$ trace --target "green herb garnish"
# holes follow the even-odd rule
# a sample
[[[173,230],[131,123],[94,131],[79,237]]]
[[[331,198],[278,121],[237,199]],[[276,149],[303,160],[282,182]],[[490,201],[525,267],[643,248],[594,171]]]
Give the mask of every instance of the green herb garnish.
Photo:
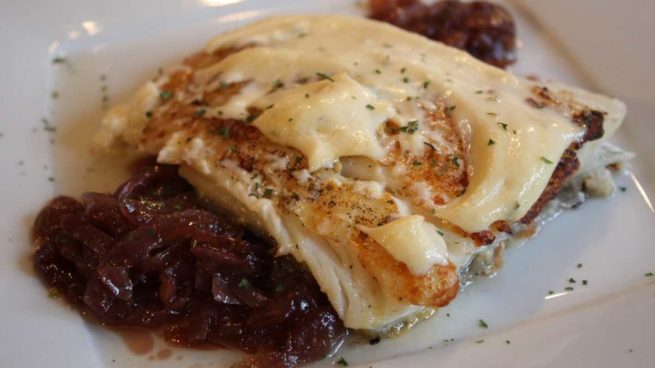
[[[547,158],[543,156],[540,157],[540,158],[544,163],[549,164],[549,165],[554,163],[554,162]]]
[[[488,327],[488,325],[484,320],[480,319],[478,321],[478,326],[481,328],[487,329]]]
[[[159,96],[162,101],[166,101],[171,99],[173,96],[173,92],[171,91],[165,90],[161,92]]]
[[[230,128],[228,127],[221,127],[220,130],[220,135],[224,138],[226,139],[230,137]]]
[[[321,80],[328,80],[332,82],[334,82],[334,81],[331,77],[324,73],[320,72],[316,72],[316,74],[320,79]]]
[[[399,128],[399,131],[405,133],[409,134],[413,134],[418,130],[419,126],[418,122],[417,120],[413,120],[408,122],[407,126],[406,126]]]

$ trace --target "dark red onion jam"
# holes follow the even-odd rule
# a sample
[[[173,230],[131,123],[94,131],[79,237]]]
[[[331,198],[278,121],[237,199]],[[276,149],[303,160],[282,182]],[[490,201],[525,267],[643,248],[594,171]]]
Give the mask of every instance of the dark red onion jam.
[[[57,291],[68,303],[94,316],[103,324],[164,329],[167,341],[191,347],[210,347],[239,349],[252,355],[240,363],[239,367],[291,367],[323,358],[339,346],[347,333],[343,324],[307,269],[289,256],[273,257],[273,246],[222,216],[208,210],[186,181],[178,175],[176,167],[164,165],[143,165],[113,194],[85,193],[79,201],[69,197],[57,197],[41,210],[34,224],[34,242],[37,249],[33,259],[36,269],[49,287]]]
[[[429,5],[423,3],[419,0],[369,0],[369,16],[374,19],[384,21],[409,31],[424,35],[429,38],[466,51],[475,57],[489,64],[504,68],[516,62],[516,31],[512,15],[502,6],[484,1],[464,2],[452,0],[438,1]]]

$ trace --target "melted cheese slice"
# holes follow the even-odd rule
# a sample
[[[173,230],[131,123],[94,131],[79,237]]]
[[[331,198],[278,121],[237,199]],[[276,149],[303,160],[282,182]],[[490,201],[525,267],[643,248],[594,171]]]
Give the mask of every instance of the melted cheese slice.
[[[445,241],[439,233],[436,227],[430,223],[426,222],[422,215],[410,215],[375,228],[361,228],[363,232],[370,236],[397,260],[404,263],[414,275],[423,275],[436,264],[447,265],[449,260]]]
[[[264,134],[276,143],[293,147],[301,151],[308,159],[309,170],[313,171],[330,166],[345,156],[364,156],[378,160],[384,158],[384,153],[376,134],[377,128],[393,114],[389,103],[379,100],[366,88],[359,84],[344,73],[339,73],[331,80],[325,80],[306,86],[293,88],[272,94],[259,101],[257,106],[265,108],[264,112],[255,120],[254,125]]]
[[[311,172],[332,165],[342,156],[365,156],[377,161],[386,154],[382,148],[394,146],[381,133],[381,124],[390,119],[402,127],[413,121],[418,123],[418,130],[412,135],[403,134],[396,138],[404,149],[420,154],[425,147],[423,142],[430,133],[420,125],[437,104],[446,104],[468,140],[469,185],[464,195],[443,206],[433,206],[434,214],[470,232],[485,230],[494,222],[500,220],[513,221],[521,218],[542,193],[556,165],[564,150],[581,135],[581,128],[571,122],[570,117],[553,110],[533,108],[525,102],[534,83],[478,61],[463,52],[391,26],[366,19],[336,16],[288,17],[271,18],[218,37],[207,45],[207,53],[223,48],[246,48],[207,70],[208,75],[219,74],[227,83],[245,82],[248,86],[222,108],[237,117],[246,114],[246,106],[257,106],[265,111],[253,122],[270,140],[296,148],[308,158]],[[273,82],[285,88],[272,94]]]

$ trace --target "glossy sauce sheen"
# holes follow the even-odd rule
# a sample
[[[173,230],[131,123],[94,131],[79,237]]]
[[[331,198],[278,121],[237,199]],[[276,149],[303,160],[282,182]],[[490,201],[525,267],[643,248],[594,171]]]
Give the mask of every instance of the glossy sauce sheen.
[[[42,210],[35,221],[34,235],[37,248],[34,258],[35,267],[46,283],[69,303],[93,315],[107,325],[164,328],[167,340],[186,346],[206,346],[236,348],[255,355],[242,362],[243,367],[290,367],[322,358],[335,349],[346,335],[344,326],[306,269],[288,256],[272,257],[269,245],[220,216],[206,210],[173,166],[144,166],[113,194],[85,193],[80,202],[68,197],[57,197]],[[152,337],[147,338],[132,342],[129,347],[139,356],[152,351]],[[161,353],[157,359],[164,359],[171,354]]]

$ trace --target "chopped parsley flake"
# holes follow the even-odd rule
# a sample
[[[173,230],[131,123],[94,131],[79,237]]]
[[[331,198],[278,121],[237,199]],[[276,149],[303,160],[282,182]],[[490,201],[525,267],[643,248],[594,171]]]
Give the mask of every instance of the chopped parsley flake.
[[[250,115],[246,118],[246,122],[248,123],[252,123],[255,119],[256,121],[257,115],[252,114]]]
[[[56,57],[52,60],[52,64],[62,64],[66,62],[67,61],[66,58],[62,57]]]
[[[369,104],[368,105],[367,103],[366,108],[370,110],[374,110],[375,108],[373,105]]]
[[[652,272],[648,272],[644,274],[646,278],[647,277],[653,277],[654,275],[654,273]]]
[[[292,122],[294,119],[293,118],[289,118],[288,121],[288,122]]]
[[[220,83],[220,87],[221,89],[225,89],[229,87],[230,85],[231,84],[225,81],[221,80]]]
[[[588,280],[582,280],[582,285],[587,286],[588,284]]]
[[[307,33],[303,32],[299,33],[298,36],[299,38],[303,38],[307,36]]]
[[[444,233],[442,232],[443,231],[437,230],[437,232],[440,236],[444,236]]]
[[[553,295],[554,293],[554,291],[553,290],[549,290],[548,293],[548,295]]]
[[[572,278],[571,278],[567,281],[570,283],[576,283],[576,280]]]
[[[57,289],[53,288],[52,288],[48,290],[48,297],[54,299],[59,297],[59,293]]]
[[[508,126],[508,124],[500,122],[498,123],[497,124],[502,127],[502,129],[506,131]]]
[[[460,167],[459,158],[458,156],[454,155],[451,160],[451,161],[455,166],[459,168]]]
[[[626,192],[627,190],[628,189],[624,186],[620,186],[619,189],[621,192]]]
[[[263,195],[265,199],[266,198],[271,198],[273,195],[273,189],[269,188],[266,188]]]
[[[583,264],[582,263],[578,263],[576,267],[578,268],[582,268]]]
[[[478,321],[478,326],[481,328],[487,329],[488,327],[488,325],[484,320],[480,319]]]
[[[423,84],[423,88],[426,89],[427,89],[430,83],[430,81],[425,81]]]
[[[490,139],[488,141],[488,146],[494,145],[496,142],[494,140]]]
[[[54,91],[51,93],[51,97],[54,99],[56,99],[60,96],[59,95],[58,91]]]
[[[510,343],[511,345],[511,341],[509,340],[505,340],[505,343],[509,345]]]
[[[195,115],[197,116],[201,116],[205,115],[206,111],[206,109],[202,108],[195,110]]]
[[[230,150],[232,153],[236,153],[237,152],[237,148],[236,145],[232,144],[231,146],[230,144]]]
[[[412,162],[413,166],[420,166],[423,164],[420,161],[416,160],[415,160]]]
[[[413,134],[418,130],[419,126],[418,122],[417,120],[413,120],[409,122],[408,122],[407,126],[399,128],[400,131],[404,133]]]
[[[408,77],[404,77],[403,80],[404,83],[408,83],[409,82],[409,78]]]
[[[486,114],[490,116],[495,116],[498,114],[491,112],[487,112]]]
[[[316,72],[316,74],[320,79],[321,80],[328,80],[332,82],[334,82],[334,81],[331,77],[324,73],[320,72]]]
[[[46,118],[42,118],[41,121],[43,125],[43,129],[44,131],[53,133],[56,131],[56,127],[52,126]]]
[[[276,79],[274,82],[274,88],[277,89],[282,87],[283,85],[283,84],[280,80]]]
[[[381,74],[381,71],[379,69],[375,69],[375,73],[377,74]]]
[[[481,339],[474,342],[477,344],[480,344],[484,342],[484,339]]]
[[[522,205],[518,202],[516,202],[514,206],[514,209],[519,209],[521,206]]]
[[[309,98],[309,94],[307,92],[305,95],[305,98]]]
[[[401,75],[402,74],[406,72],[406,68],[404,66],[400,71]]]
[[[345,358],[344,357],[340,357],[339,360],[337,360],[336,364],[343,366],[349,366],[349,364]]]
[[[485,91],[479,90],[475,91],[476,94],[481,94]]]
[[[171,99],[173,96],[173,92],[171,91],[165,90],[161,92],[159,96],[162,101],[166,101]]]
[[[145,114],[146,118],[150,119],[150,117],[151,119],[153,115],[152,111],[148,110]]]
[[[242,278],[244,279],[241,279],[238,285],[239,288],[248,288],[250,284],[248,280],[246,278]]]
[[[221,127],[220,130],[220,134],[223,138],[227,138],[226,139],[230,137],[230,128],[228,127]]]
[[[572,287],[565,287],[564,290],[568,291],[572,291],[575,289]]]
[[[544,163],[549,164],[549,165],[554,163],[554,162],[547,158],[543,156],[540,157],[540,158]]]

